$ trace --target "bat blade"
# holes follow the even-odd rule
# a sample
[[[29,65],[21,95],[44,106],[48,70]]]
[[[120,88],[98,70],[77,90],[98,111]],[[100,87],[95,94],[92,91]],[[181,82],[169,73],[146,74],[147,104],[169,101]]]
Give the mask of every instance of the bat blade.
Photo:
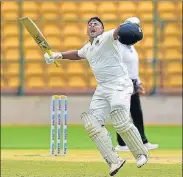
[[[34,22],[28,17],[22,17],[24,18],[19,18],[19,20],[24,26],[33,38],[35,41],[44,52],[44,53],[48,53],[51,56],[52,55],[51,48],[47,41],[40,30]],[[60,65],[56,60],[55,63],[58,68]]]

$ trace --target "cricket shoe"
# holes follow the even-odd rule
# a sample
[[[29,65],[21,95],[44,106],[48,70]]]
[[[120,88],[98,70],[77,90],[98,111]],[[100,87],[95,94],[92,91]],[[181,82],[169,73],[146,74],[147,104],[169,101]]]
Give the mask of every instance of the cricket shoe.
[[[117,145],[115,148],[116,152],[117,151],[129,152],[130,151],[128,147],[127,146],[123,146]]]
[[[114,176],[120,169],[121,168],[122,168],[126,161],[127,160],[121,159],[117,162],[119,163],[113,164],[111,164],[111,168],[109,174],[110,176]]]
[[[153,150],[158,148],[160,146],[157,144],[152,144],[148,142],[149,143],[145,143],[144,146],[149,150]],[[127,146],[123,146],[117,145],[115,148],[115,150],[119,152],[119,151],[128,152],[130,151],[128,147]]]
[[[138,155],[137,160],[137,167],[139,168],[146,164],[148,160],[148,157],[144,155]]]
[[[160,146],[157,144],[152,144],[148,142],[149,143],[145,143],[144,146],[149,150],[153,150],[158,148]]]

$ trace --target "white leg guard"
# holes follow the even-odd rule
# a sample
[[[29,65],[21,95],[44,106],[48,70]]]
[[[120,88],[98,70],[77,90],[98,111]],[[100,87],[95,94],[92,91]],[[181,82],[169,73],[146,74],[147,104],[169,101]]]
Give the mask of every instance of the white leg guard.
[[[127,111],[124,109],[118,109],[112,112],[111,113],[111,119],[116,130],[120,135],[123,139],[130,150],[135,158],[138,159],[136,158],[140,155],[145,155],[147,158],[148,156],[148,151],[146,147],[144,146],[139,133],[137,129],[132,122],[129,116],[128,111]]]
[[[119,160],[119,157],[112,144],[111,137],[109,133],[105,127],[105,126],[102,127],[100,123],[98,121],[93,115],[85,113],[84,112],[81,116],[81,118],[84,122],[85,128],[89,136],[96,145],[103,157],[105,159],[109,166],[111,166],[111,164],[117,164]]]

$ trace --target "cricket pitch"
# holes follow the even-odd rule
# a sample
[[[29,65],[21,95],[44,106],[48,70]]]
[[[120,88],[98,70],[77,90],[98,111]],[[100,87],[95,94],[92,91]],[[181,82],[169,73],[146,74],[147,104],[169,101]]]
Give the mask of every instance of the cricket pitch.
[[[54,161],[75,162],[102,162],[104,161],[101,156],[99,152],[96,150],[68,150],[68,151],[66,156],[50,156],[49,154],[49,150],[2,150],[1,152],[1,156],[2,160],[31,160],[40,161]],[[182,162],[182,151],[180,150],[157,150],[153,151],[150,151],[150,156],[148,164],[149,163],[170,164],[181,164]],[[132,153],[126,152],[120,152],[120,157],[122,157],[126,158],[128,163],[135,163],[135,160],[131,154]]]

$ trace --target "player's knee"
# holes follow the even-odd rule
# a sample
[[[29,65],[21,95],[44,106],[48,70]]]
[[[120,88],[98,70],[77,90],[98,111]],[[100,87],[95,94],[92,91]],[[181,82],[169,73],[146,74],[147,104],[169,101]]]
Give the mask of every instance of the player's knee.
[[[89,112],[89,114],[95,117],[101,125],[104,125],[105,123],[106,118],[107,120],[106,112],[100,109],[90,109]]]
[[[124,109],[117,109],[111,112],[111,119],[114,126],[117,132],[118,133],[120,134],[125,132],[129,130],[133,125],[133,124],[130,118],[128,111],[127,111]]]
[[[126,101],[123,102],[121,99],[115,99],[115,101],[112,101],[111,106],[111,111],[120,110],[128,110],[129,112],[130,108],[130,100]]]
[[[123,109],[127,108],[126,107],[126,105],[122,103],[119,102],[119,103],[112,104],[111,108],[112,112],[116,110]]]
[[[83,114],[82,112],[81,119],[83,120],[84,124],[84,126],[90,138],[91,138],[97,134],[100,133],[101,128],[101,124],[99,122],[96,118],[96,117],[90,114],[84,112]]]

